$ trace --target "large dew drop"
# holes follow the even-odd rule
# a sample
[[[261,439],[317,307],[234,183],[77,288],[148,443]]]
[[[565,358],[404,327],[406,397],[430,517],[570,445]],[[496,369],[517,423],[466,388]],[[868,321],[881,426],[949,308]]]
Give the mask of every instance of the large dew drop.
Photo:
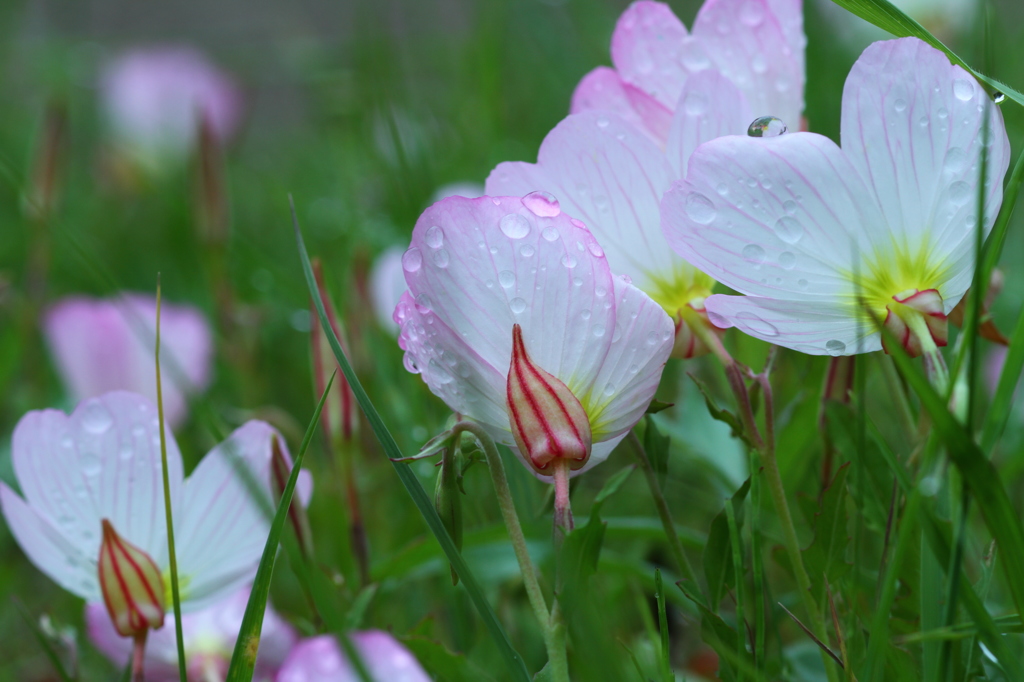
[[[794,244],[798,242],[803,235],[804,230],[799,221],[792,217],[788,216],[784,216],[777,220],[774,226],[774,230],[777,236],[784,242],[788,244]]]
[[[975,90],[974,86],[970,81],[963,79],[955,79],[953,86],[953,92],[957,99],[965,102],[969,101],[973,98]]]
[[[699,224],[709,224],[716,218],[716,210],[714,204],[704,195],[696,192],[692,192],[686,197],[685,204],[685,210],[690,219]]]
[[[774,137],[779,136],[787,132],[787,125],[780,119],[773,116],[764,116],[756,119],[749,125],[747,132],[748,136],[755,137]]]
[[[404,271],[411,273],[418,271],[422,265],[422,254],[419,248],[415,247],[411,247],[402,255],[402,263]]]
[[[509,303],[510,310],[515,314],[519,314],[526,310],[527,305],[525,300],[519,297],[517,297],[512,299]]]
[[[842,355],[846,349],[846,344],[839,340],[833,339],[826,342],[825,347],[827,352],[834,357]]]
[[[762,247],[756,244],[748,244],[743,248],[741,253],[744,259],[756,265],[762,264],[766,258],[766,252]]]
[[[436,249],[442,246],[444,238],[444,234],[442,228],[436,225],[434,225],[427,229],[424,239],[425,243],[430,247]]]
[[[499,225],[502,232],[510,239],[520,239],[527,236],[530,230],[530,223],[522,216],[515,213],[510,213],[501,218]]]
[[[522,200],[523,204],[533,213],[539,217],[557,217],[560,213],[560,205],[558,201],[554,196],[547,192],[541,191],[537,191],[527,194]]]
[[[84,429],[93,434],[101,434],[106,432],[113,424],[113,419],[110,413],[99,400],[93,400],[88,403],[85,408],[81,419],[81,423]]]

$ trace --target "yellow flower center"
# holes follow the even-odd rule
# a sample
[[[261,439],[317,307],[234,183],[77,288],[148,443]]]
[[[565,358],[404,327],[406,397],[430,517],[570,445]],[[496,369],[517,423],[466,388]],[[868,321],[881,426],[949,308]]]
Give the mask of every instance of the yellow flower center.
[[[894,240],[890,249],[884,251],[878,250],[870,257],[862,260],[864,268],[860,273],[849,272],[843,273],[851,282],[850,304],[860,311],[865,322],[871,322],[871,314],[883,321],[889,308],[894,305],[894,296],[912,290],[924,291],[931,289],[940,290],[948,275],[949,263],[936,256],[929,244],[922,243],[914,247],[898,243]],[[857,303],[858,295],[868,307],[867,311],[862,310]]]
[[[678,311],[686,306],[695,299],[708,297],[715,282],[711,277],[684,262],[678,262],[668,276],[659,275],[648,273],[649,284],[645,288],[645,292],[669,314],[675,320],[678,316]]]

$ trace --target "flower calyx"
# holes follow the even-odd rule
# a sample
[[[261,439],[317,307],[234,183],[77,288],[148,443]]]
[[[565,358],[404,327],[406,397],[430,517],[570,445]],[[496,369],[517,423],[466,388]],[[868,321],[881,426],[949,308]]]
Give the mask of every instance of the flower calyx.
[[[124,637],[144,638],[148,630],[162,627],[165,615],[165,590],[161,570],[149,555],[120,536],[107,519],[102,519],[102,540],[98,561],[99,580],[104,602],[117,632]]]
[[[538,366],[527,352],[520,325],[513,326],[513,345],[510,367],[507,379],[507,406],[512,434],[521,452],[535,470],[542,475],[552,475],[554,462],[560,467],[567,463],[570,470],[578,470],[585,465],[591,453],[592,433],[588,415],[579,400],[563,382]]]
[[[912,357],[917,357],[924,353],[947,345],[948,333],[947,315],[944,313],[942,297],[936,289],[919,290],[911,289],[892,296],[893,302],[886,306],[887,312],[883,325],[892,335],[884,334],[882,341],[883,348],[887,354],[892,352],[892,343],[898,343]]]

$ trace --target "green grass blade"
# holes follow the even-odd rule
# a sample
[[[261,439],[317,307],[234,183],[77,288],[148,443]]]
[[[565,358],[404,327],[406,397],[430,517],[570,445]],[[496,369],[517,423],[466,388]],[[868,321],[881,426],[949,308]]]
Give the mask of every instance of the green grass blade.
[[[880,28],[898,37],[915,37],[946,53],[953,63],[958,64],[978,79],[1024,107],[1024,94],[1008,85],[975,70],[949,48],[917,22],[886,0],[833,0],[834,3]]]
[[[61,682],[74,682],[75,679],[64,668],[59,655],[50,639],[35,620],[21,601],[16,597],[12,597],[12,601],[27,625],[36,638],[54,669],[54,670]]]
[[[184,649],[179,584],[173,526],[172,509],[170,495],[169,472],[166,442],[165,419],[162,396],[162,382],[160,362],[161,332],[161,294],[160,277],[158,273],[156,296],[155,366],[156,370],[156,388],[160,435],[161,465],[167,537],[172,600],[175,622],[176,644],[180,682],[187,682],[187,663]]]
[[[261,630],[272,577],[282,533],[286,522],[294,490],[305,453],[316,429],[321,412],[333,382],[333,375],[315,410],[294,460],[288,480],[282,493],[269,531],[268,538],[254,580],[234,649],[225,682],[249,682],[253,677]]]
[[[407,465],[392,460],[403,458],[403,454],[381,418],[351,366],[328,320],[292,203],[292,217],[299,254],[310,294],[335,357],[386,456],[390,459],[395,470],[408,493],[442,548],[449,562],[456,571],[502,656],[510,676],[519,682],[530,682],[530,677],[522,658],[514,648],[486,598],[481,587],[452,540],[435,509],[433,503],[412,471]]]
[[[1003,201],[992,230],[985,243],[981,260],[981,271],[978,278],[987,287],[992,273],[1000,259],[1007,235],[1010,222],[1024,176],[1024,153],[1020,153],[1004,189]],[[979,221],[979,225],[984,224]]]
[[[655,569],[655,594],[658,610],[660,639],[659,656],[659,669],[663,682],[672,682],[674,678],[671,668],[670,657],[670,643],[667,618],[666,599],[660,569]]]

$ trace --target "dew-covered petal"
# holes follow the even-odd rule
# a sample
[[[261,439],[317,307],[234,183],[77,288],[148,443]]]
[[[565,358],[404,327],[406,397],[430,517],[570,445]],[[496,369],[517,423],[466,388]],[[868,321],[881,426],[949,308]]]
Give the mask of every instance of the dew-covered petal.
[[[393,312],[397,304],[407,287],[402,262],[402,258],[406,249],[399,246],[388,248],[374,260],[370,275],[370,296],[376,318],[381,327],[390,332],[395,333],[399,330],[393,319]]]
[[[0,506],[8,527],[24,553],[36,567],[63,588],[85,599],[100,600],[102,596],[99,587],[96,560],[98,553],[98,542],[95,555],[86,555],[77,543],[72,543],[61,529],[50,520],[29,505],[4,483],[0,482]]]
[[[912,251],[927,243],[939,259],[972,251],[977,217],[977,203],[983,127],[987,105],[990,134],[987,209],[983,225],[986,235],[993,225],[1002,197],[1002,180],[1009,162],[1009,145],[999,108],[992,104],[983,88],[961,67],[952,65],[944,54],[914,37],[874,43],[864,51],[847,78],[843,99],[842,126],[842,148],[877,197],[895,239],[905,241]],[[969,285],[973,258],[955,259],[941,292],[944,297],[962,294]]]
[[[655,279],[670,279],[675,269],[686,266],[667,246],[659,228],[659,202],[675,176],[663,152],[646,137],[620,118],[604,112],[588,112],[567,117],[547,135],[540,148],[537,164],[510,162],[500,164],[487,179],[488,193],[522,195],[539,189],[547,191],[558,199],[564,211],[584,222],[597,238],[614,273],[629,275],[640,288],[650,291]]]
[[[675,178],[685,177],[689,157],[700,144],[724,135],[743,135],[754,117],[744,95],[735,85],[718,71],[711,69],[696,74],[687,79],[674,112],[666,149],[666,155],[673,168]]]
[[[742,293],[776,298],[811,299],[850,293],[858,256],[874,252],[876,246],[889,244],[888,228],[872,196],[842,151],[826,137],[808,133],[788,133],[775,138],[723,137],[704,144],[690,157],[688,180],[675,183],[662,201],[662,226],[671,246],[680,255],[717,280]]]
[[[186,481],[182,496],[182,510],[175,529],[179,569],[183,583],[183,606],[191,611],[216,602],[253,578],[265,545],[273,512],[270,484],[271,440],[275,436],[280,440],[286,460],[292,462],[283,439],[274,428],[262,421],[249,421],[234,431],[227,440],[217,446],[206,455]]]
[[[796,59],[801,73],[805,73],[805,53],[807,38],[804,32],[803,9],[803,0],[768,0],[768,6],[781,27],[787,44],[791,51],[792,57]]]
[[[149,554],[162,567],[167,557],[158,415],[156,408],[146,399],[136,394],[117,391],[82,402],[69,417],[59,410],[32,411],[25,415],[16,426],[12,440],[12,458],[16,477],[27,504],[62,535],[69,546],[75,547],[79,555],[94,563],[99,553],[102,519],[108,519],[125,539]],[[178,504],[182,477],[181,455],[169,429],[166,433],[169,474],[172,504]]]
[[[653,398],[660,381],[664,366],[673,348],[675,327],[672,320],[661,307],[636,287],[616,276],[615,283],[616,324],[612,343],[600,363],[601,370],[594,381],[582,395],[581,400],[589,416],[594,441],[603,441],[622,434],[632,428],[642,417]]]
[[[769,115],[779,117],[793,130],[798,130],[803,107],[804,72],[803,65],[803,49],[794,50],[789,41],[789,36],[798,41],[802,36],[802,28],[794,33],[793,8],[766,0],[709,0],[700,9],[693,27],[694,44],[690,49],[695,53],[701,51],[700,58],[688,57],[693,65],[699,64],[704,68],[716,68],[743,92],[755,117]],[[772,4],[777,4],[785,11],[788,28],[784,28],[782,19],[774,14]],[[684,51],[684,63],[689,59]]]
[[[72,397],[78,401],[114,390],[129,390],[143,395],[156,402],[155,360],[154,356],[156,307],[154,298],[137,295],[124,295],[116,299],[100,300],[78,297],[64,299],[47,311],[43,324],[46,339],[60,374]],[[161,355],[164,409],[167,422],[173,426],[185,420],[188,394],[204,389],[209,382],[212,357],[212,335],[203,315],[194,308],[163,303],[161,310]]]
[[[597,67],[582,78],[573,94],[570,113],[575,114],[590,111],[602,111],[615,114],[631,125],[644,131],[659,145],[664,144],[671,120],[671,111],[638,88],[623,82],[621,78],[615,70],[608,67]]]
[[[603,305],[612,290],[612,278],[603,252],[591,233],[582,224],[559,210],[557,206],[539,195],[522,199],[515,197],[449,198],[427,209],[416,223],[410,250],[418,255],[405,269],[409,293],[418,310],[433,312],[435,321],[444,327],[434,338],[433,356],[416,356],[425,347],[406,332],[422,330],[404,325],[399,344],[410,354],[432,389],[448,382],[461,386],[480,380],[472,371],[467,378],[462,349],[436,345],[456,334],[478,357],[473,361],[490,365],[502,378],[507,376],[511,356],[513,324],[521,324],[526,347],[534,361],[571,388],[589,383],[598,370],[593,361],[606,352],[614,325],[614,306]],[[489,382],[480,382],[480,391],[491,391]]]
[[[612,38],[611,51],[612,61],[622,79],[626,82],[636,86],[667,108],[674,107],[688,72],[685,59],[681,59],[681,50],[688,41],[687,29],[666,4],[641,0],[630,5],[619,18]]]
[[[277,682],[359,682],[359,677],[332,635],[321,635],[298,643],[292,650],[278,674]],[[427,682],[431,680],[412,654],[390,634],[379,630],[350,633],[351,640],[371,676],[376,680],[395,682]]]
[[[726,328],[733,326],[747,334],[774,344],[812,355],[848,355],[881,349],[880,334],[854,313],[853,300],[796,301],[749,296],[714,295],[705,300],[709,318],[717,327]]]

